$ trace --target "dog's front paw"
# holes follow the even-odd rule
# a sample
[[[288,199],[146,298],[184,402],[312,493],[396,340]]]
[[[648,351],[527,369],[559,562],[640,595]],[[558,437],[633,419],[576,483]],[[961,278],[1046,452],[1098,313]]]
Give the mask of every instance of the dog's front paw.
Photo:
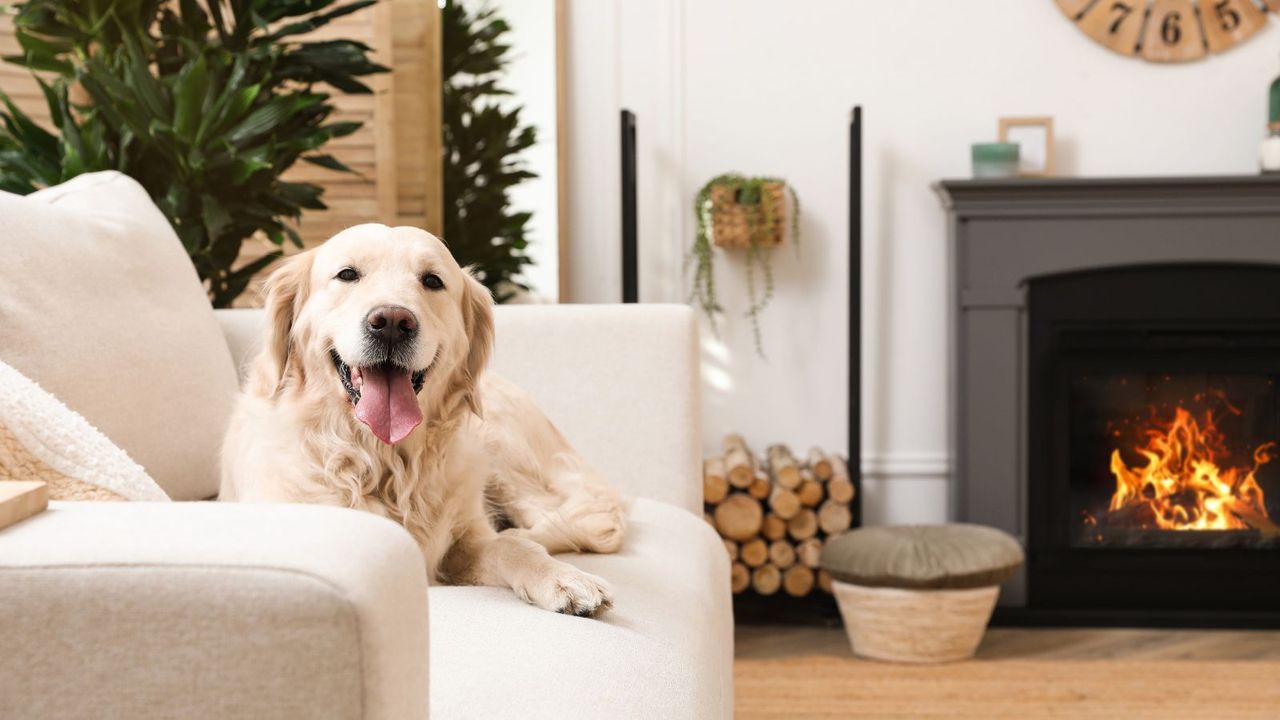
[[[556,562],[541,573],[531,573],[512,589],[529,603],[546,610],[583,617],[593,617],[612,606],[611,590],[603,579],[580,570],[566,563]]]

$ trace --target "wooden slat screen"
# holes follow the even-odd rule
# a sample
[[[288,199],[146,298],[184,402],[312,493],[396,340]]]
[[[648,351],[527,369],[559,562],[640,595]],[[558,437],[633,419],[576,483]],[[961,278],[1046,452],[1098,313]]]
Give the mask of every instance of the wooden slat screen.
[[[333,90],[334,121],[359,121],[365,124],[358,132],[330,143],[325,149],[359,173],[347,174],[300,162],[286,174],[287,179],[317,183],[325,188],[324,200],[330,209],[305,213],[298,228],[308,248],[349,226],[367,222],[414,225],[438,231],[440,212],[440,113],[439,12],[435,3],[422,0],[385,0],[375,6],[338,19],[305,38],[309,40],[344,38],[362,41],[374,48],[376,61],[393,69],[391,73],[368,77],[366,81],[375,91],[373,95],[349,95]],[[39,122],[47,124],[49,115],[42,94],[27,69],[0,62],[0,87]],[[19,54],[11,16],[0,15],[0,54]],[[240,262],[249,261],[274,248],[261,238],[247,242]],[[238,304],[258,304],[256,286]]]

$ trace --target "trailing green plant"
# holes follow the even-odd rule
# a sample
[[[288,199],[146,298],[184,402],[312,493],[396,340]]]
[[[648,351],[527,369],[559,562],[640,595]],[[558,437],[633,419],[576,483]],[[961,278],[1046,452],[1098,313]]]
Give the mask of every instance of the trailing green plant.
[[[509,300],[518,289],[529,289],[520,272],[533,262],[527,251],[526,227],[532,213],[510,209],[509,191],[515,185],[538,176],[527,168],[520,153],[536,144],[536,128],[521,124],[521,107],[508,108],[498,101],[512,94],[501,83],[510,48],[505,38],[511,27],[489,6],[470,13],[459,0],[451,0],[442,11],[443,145],[444,238],[460,264],[471,267],[477,278],[491,290],[497,303]]]
[[[728,188],[738,205],[759,206],[758,212],[747,213],[749,243],[745,250],[745,277],[750,303],[743,315],[751,320],[754,341],[758,353],[763,354],[759,317],[772,298],[774,290],[771,253],[772,249],[763,242],[776,223],[772,205],[764,200],[765,185],[774,183],[783,184],[788,194],[792,206],[789,221],[789,235],[798,248],[799,235],[800,203],[793,187],[780,178],[746,176],[736,173],[725,173],[712,178],[698,192],[694,200],[695,235],[689,258],[693,266],[693,281],[690,298],[707,316],[713,329],[717,329],[717,314],[725,311],[718,298],[714,277],[713,208],[712,189],[718,187]]]
[[[245,239],[260,232],[280,247],[287,239],[300,248],[303,241],[286,220],[297,220],[304,209],[324,209],[321,187],[280,178],[299,159],[344,173],[351,170],[331,155],[319,152],[328,141],[357,131],[360,122],[327,122],[335,109],[323,84],[347,93],[370,93],[359,77],[387,70],[369,59],[370,47],[354,40],[301,41],[297,37],[373,4],[376,0],[339,3],[332,0],[31,0],[11,5],[22,54],[4,59],[52,76],[39,81],[49,107],[53,131],[41,127],[0,91],[0,189],[24,194],[86,172],[115,169],[139,181],[172,224],[217,308],[227,306],[246,288],[251,278],[281,255],[277,250],[246,266],[232,269]]]

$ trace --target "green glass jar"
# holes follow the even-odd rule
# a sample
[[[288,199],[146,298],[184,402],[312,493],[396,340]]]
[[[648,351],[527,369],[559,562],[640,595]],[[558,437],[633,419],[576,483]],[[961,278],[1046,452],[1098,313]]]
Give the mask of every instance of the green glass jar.
[[[1016,143],[974,143],[971,147],[972,174],[974,178],[1009,178],[1018,176],[1020,149]]]

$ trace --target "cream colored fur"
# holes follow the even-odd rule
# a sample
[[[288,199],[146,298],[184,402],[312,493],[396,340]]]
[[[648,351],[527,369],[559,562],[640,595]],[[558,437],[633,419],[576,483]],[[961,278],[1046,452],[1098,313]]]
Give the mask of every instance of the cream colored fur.
[[[361,225],[342,232],[322,246],[289,259],[268,279],[268,329],[264,348],[253,362],[224,445],[221,500],[325,503],[376,512],[403,523],[422,547],[429,575],[438,582],[508,586],[529,603],[550,610],[589,616],[612,603],[607,583],[549,555],[561,551],[615,552],[625,534],[625,509],[618,493],[582,460],[526,394],[510,383],[484,372],[493,342],[492,308],[488,291],[459,267],[441,241],[416,228]],[[413,355],[420,368],[430,367],[418,398],[424,421],[398,444],[385,444],[357,419],[329,355],[333,349],[346,361],[357,354],[366,316],[373,307],[389,304],[409,308],[420,322]],[[442,277],[445,288],[428,291],[420,280],[428,270]],[[359,270],[359,282],[342,282],[335,277],[346,266]],[[498,532],[495,521],[513,526]]]

